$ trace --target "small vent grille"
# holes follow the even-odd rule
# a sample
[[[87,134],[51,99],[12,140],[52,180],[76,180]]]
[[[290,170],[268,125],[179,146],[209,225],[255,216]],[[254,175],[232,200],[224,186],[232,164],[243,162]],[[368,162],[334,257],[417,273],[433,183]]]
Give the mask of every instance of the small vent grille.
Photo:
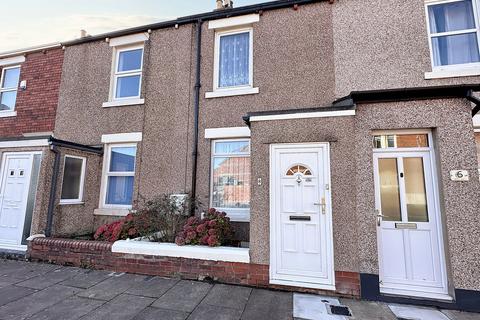
[[[352,316],[352,315],[348,307],[344,306],[338,306],[330,305],[330,309],[332,314],[335,315],[348,316]]]

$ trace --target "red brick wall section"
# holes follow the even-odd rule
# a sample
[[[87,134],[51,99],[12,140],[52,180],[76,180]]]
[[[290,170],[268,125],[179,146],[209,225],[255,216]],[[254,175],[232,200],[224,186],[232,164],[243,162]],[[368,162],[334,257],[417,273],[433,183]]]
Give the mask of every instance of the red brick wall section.
[[[59,89],[62,71],[63,59],[63,50],[60,48],[56,49],[51,49],[45,52],[39,52],[28,54],[24,63],[21,64],[20,81],[27,80],[27,89],[23,92],[20,88],[17,93],[17,98],[15,110],[17,113],[17,117],[12,117],[0,118],[0,137],[20,137],[25,133],[46,132],[50,132],[54,130],[55,117],[58,100]]]
[[[332,291],[326,291],[273,285],[269,285],[269,265],[264,265],[179,258],[112,253],[110,243],[102,242],[77,240],[42,238],[37,238],[29,243],[28,258],[33,261],[40,261],[86,268],[98,269],[158,276],[173,277],[196,280],[213,280],[217,282],[267,288],[271,288],[290,291],[296,291],[320,294],[332,294]],[[337,290],[335,294],[343,296],[360,297],[360,282],[358,273],[336,271],[336,284]]]

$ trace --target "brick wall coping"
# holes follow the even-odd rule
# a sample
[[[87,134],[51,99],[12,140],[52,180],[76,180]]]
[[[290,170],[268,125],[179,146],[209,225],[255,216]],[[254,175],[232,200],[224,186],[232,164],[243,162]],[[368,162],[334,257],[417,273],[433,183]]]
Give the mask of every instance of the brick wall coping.
[[[231,262],[250,263],[249,248],[223,247],[193,246],[181,246],[171,243],[164,243],[129,240],[121,240],[115,242],[112,247],[112,252],[117,253],[133,254],[155,256],[186,258],[203,260],[220,261]]]

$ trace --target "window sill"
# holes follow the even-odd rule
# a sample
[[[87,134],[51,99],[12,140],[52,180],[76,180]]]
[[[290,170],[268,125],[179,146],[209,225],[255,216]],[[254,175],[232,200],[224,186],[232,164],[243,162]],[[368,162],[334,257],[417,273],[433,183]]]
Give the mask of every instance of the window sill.
[[[106,102],[105,101],[102,105],[103,108],[115,107],[126,106],[139,105],[143,105],[145,101],[144,99],[127,99],[123,100],[117,100]]]
[[[105,216],[115,216],[122,217],[127,216],[130,212],[131,210],[123,208],[117,208],[119,209],[111,208],[100,208],[94,210],[94,215]]]
[[[65,206],[68,205],[82,205],[85,203],[82,201],[65,201],[61,200],[59,203],[59,205]]]
[[[243,95],[258,94],[259,92],[259,88],[242,88],[238,89],[230,89],[218,90],[211,92],[207,92],[204,97],[208,99],[211,98],[226,97]]]
[[[14,117],[17,116],[17,112],[15,111],[0,111],[0,118],[10,117]]]
[[[463,68],[447,70],[438,70],[430,72],[426,72],[425,74],[425,78],[426,80],[435,79],[448,78],[459,77],[480,76],[480,67],[474,67],[470,68]]]

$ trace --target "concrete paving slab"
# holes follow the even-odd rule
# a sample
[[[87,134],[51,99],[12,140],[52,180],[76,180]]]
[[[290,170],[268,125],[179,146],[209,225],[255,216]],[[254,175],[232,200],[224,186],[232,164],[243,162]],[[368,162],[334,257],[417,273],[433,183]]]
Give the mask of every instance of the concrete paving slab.
[[[198,304],[202,301],[213,285],[206,283],[183,280],[179,282],[161,297],[152,304],[153,307],[188,312],[193,311]]]
[[[96,320],[127,320],[132,319],[152,303],[156,299],[150,298],[137,296],[125,294],[121,294],[112,300],[106,303],[97,309],[81,318],[81,319]]]
[[[441,310],[442,313],[446,315],[449,319],[454,320],[480,320],[480,313],[474,313],[464,312],[453,310]]]
[[[37,290],[27,288],[12,286],[7,286],[0,289],[0,306],[2,306],[19,299],[37,292]]]
[[[66,267],[68,268],[62,267],[63,268],[56,269],[41,275],[37,276],[16,284],[18,286],[26,287],[40,290],[68,279],[73,277],[84,271],[79,268]]]
[[[13,320],[24,319],[59,302],[80,292],[80,289],[58,285],[53,286],[17,300],[0,307],[0,319],[5,320]]]
[[[292,293],[273,291],[262,289],[253,289],[241,319],[246,320],[265,320],[269,319],[276,320],[289,320],[293,318],[293,298]]]
[[[377,302],[365,301],[349,299],[340,299],[341,304],[349,307],[355,319],[383,320],[397,320],[397,318],[391,311],[386,304]]]
[[[210,291],[201,304],[210,304],[208,305],[223,307],[236,309],[240,310],[244,310],[249,298],[253,288],[220,284],[216,284]]]
[[[390,310],[394,313],[397,318],[413,320],[450,320],[449,318],[438,310],[434,309],[414,306],[404,305],[394,305],[389,305]]]
[[[109,271],[89,270],[85,269],[84,271],[78,274],[73,277],[61,282],[61,284],[67,286],[80,288],[87,289],[113,276],[115,273]]]
[[[189,320],[239,320],[242,314],[242,310],[222,307],[205,304],[202,303],[195,309],[188,319]]]
[[[103,300],[108,301],[125,292],[131,287],[135,286],[139,282],[143,281],[146,277],[144,276],[129,274],[117,274],[99,283],[79,294],[79,296],[95,299]]]
[[[62,267],[54,265],[46,264],[32,263],[22,262],[18,262],[17,266],[13,265],[9,265],[8,268],[3,270],[3,275],[13,278],[21,280],[26,280],[31,278],[37,276],[44,274],[48,272]]]
[[[134,320],[184,320],[188,318],[189,314],[190,313],[178,311],[148,307],[145,309],[136,316],[135,316]]]
[[[139,282],[133,287],[128,289],[125,293],[147,297],[159,298],[180,281],[179,279],[173,279],[157,277],[147,277],[143,281]]]
[[[35,320],[65,320],[63,319],[74,320],[79,319],[83,316],[92,311],[98,308],[105,303],[104,301],[84,298],[75,296],[66,299],[35,314],[28,319]]]
[[[23,281],[23,280],[18,279],[6,276],[0,276],[0,288],[1,288]]]

